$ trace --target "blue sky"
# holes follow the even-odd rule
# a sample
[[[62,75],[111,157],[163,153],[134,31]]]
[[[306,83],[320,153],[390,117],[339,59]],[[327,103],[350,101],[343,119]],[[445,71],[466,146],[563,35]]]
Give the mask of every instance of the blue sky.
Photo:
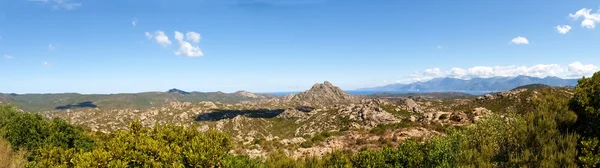
[[[461,0],[457,1],[437,0],[376,1],[360,0],[150,0],[36,0],[6,0],[0,2],[0,71],[0,93],[55,93],[59,92],[108,93],[163,91],[172,88],[193,91],[217,91],[232,92],[238,90],[258,92],[295,91],[308,89],[313,83],[328,80],[344,89],[351,89],[383,85],[398,82],[422,81],[437,77],[453,77],[462,78],[524,75],[537,76],[582,77],[600,69],[600,31],[599,0],[530,0]],[[176,32],[181,32],[181,38],[176,38]]]

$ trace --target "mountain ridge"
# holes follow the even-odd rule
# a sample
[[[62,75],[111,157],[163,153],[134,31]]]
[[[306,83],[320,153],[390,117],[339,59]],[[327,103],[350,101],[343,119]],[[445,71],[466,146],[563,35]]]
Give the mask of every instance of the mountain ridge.
[[[408,84],[402,84],[398,83],[375,87],[355,89],[358,91],[384,91],[407,92],[426,92],[435,91],[439,92],[454,91],[506,91],[514,88],[520,86],[534,84],[542,84],[556,87],[573,86],[577,84],[577,79],[564,79],[554,76],[548,76],[543,78],[521,75],[513,77],[499,77],[481,78],[463,79],[447,77],[440,78],[436,78],[423,82],[416,82]]]

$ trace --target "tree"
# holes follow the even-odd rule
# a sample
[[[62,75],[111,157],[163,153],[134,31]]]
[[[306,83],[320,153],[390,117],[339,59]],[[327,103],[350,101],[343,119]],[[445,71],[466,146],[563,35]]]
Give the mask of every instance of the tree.
[[[570,108],[577,113],[578,117],[577,121],[574,127],[575,129],[582,137],[579,144],[579,153],[578,162],[584,167],[596,167],[600,166],[600,146],[597,139],[600,137],[600,72],[596,72],[591,78],[586,78],[584,77],[578,81],[578,84],[575,88],[575,92],[570,104]]]

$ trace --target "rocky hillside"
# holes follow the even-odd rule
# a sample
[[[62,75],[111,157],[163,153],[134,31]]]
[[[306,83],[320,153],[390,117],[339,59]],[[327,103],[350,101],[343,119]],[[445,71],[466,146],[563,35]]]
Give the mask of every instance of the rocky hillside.
[[[321,156],[336,150],[345,150],[357,152],[364,149],[376,149],[386,146],[394,146],[409,138],[414,138],[422,140],[445,135],[448,128],[468,125],[483,120],[495,114],[502,115],[506,113],[531,111],[531,101],[541,94],[551,93],[568,98],[573,93],[567,88],[521,88],[510,91],[494,93],[478,97],[462,97],[438,99],[429,97],[377,98],[356,98],[348,95],[330,83],[326,82],[314,86],[309,90],[293,96],[289,100],[279,99],[267,99],[259,101],[246,101],[233,104],[209,101],[193,102],[172,101],[166,104],[146,109],[126,108],[118,109],[84,108],[49,111],[42,114],[50,118],[59,117],[77,125],[82,125],[92,131],[111,132],[127,128],[130,122],[138,120],[145,126],[150,127],[155,125],[170,124],[183,125],[201,131],[213,129],[228,133],[236,144],[232,153],[249,155],[253,157],[263,157],[272,152],[282,150],[289,156],[297,158],[314,155]],[[250,93],[238,92],[247,96],[253,97]],[[313,106],[313,102],[324,105]]]
[[[346,103],[352,102],[356,100],[356,98],[350,95],[341,89],[335,86],[326,80],[323,84],[319,83],[313,85],[309,90],[302,92],[298,94],[288,96],[287,99],[289,101],[294,101],[319,105]]]
[[[212,92],[189,92],[177,89],[171,89],[165,92],[124,93],[122,94],[82,94],[72,93],[50,94],[4,94],[0,93],[0,101],[7,104],[11,104],[27,111],[37,112],[42,111],[61,110],[87,108],[97,108],[105,110],[115,110],[128,108],[135,109],[148,109],[154,107],[160,107],[174,101],[187,102],[191,102],[210,101],[228,103],[237,103],[245,101],[256,101],[273,98],[276,96],[270,95],[257,94],[245,91],[239,91],[234,93]]]

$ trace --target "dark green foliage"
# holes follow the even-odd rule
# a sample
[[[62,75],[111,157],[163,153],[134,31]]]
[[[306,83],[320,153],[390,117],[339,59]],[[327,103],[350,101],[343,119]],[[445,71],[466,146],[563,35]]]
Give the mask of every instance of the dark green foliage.
[[[313,142],[311,141],[304,141],[306,142],[302,142],[300,145],[300,147],[305,148],[309,148],[313,146]]]
[[[22,113],[11,107],[7,106],[0,106],[0,133],[6,140],[10,142],[14,149],[22,147],[33,153],[34,155],[37,154],[38,149],[44,146],[53,146],[67,149],[68,148],[73,148],[79,150],[89,150],[94,147],[94,142],[92,138],[84,134],[83,129],[71,125],[62,119],[44,120],[42,116],[36,114]]]
[[[583,78],[579,80],[579,84],[575,88],[575,93],[570,105],[571,109],[576,112],[580,119],[577,122],[577,127],[578,131],[582,136],[591,137],[600,137],[600,76],[600,72],[596,72],[591,78]]]
[[[215,166],[220,167],[225,166],[225,158],[230,148],[230,139],[225,135],[212,130],[202,133],[191,129],[178,126],[158,126],[151,129],[142,127],[140,123],[135,122],[130,125],[129,131],[121,131],[111,134],[106,137],[90,152],[79,152],[74,155],[71,163],[76,166],[89,167],[94,167],[98,165],[102,167],[124,166],[133,167],[211,167]]]
[[[573,98],[570,103],[570,108],[575,111],[578,117],[574,128],[582,137],[579,144],[580,150],[578,160],[581,165],[585,167],[600,167],[600,145],[598,142],[598,138],[600,138],[600,72],[596,72],[591,78],[583,78],[579,80],[579,84],[575,88],[575,92]]]
[[[233,168],[238,168],[242,167],[247,168],[266,168],[266,165],[259,159],[254,159],[247,156],[227,156],[225,159],[225,163],[224,167]]]
[[[340,151],[336,151],[332,153],[327,155],[323,158],[323,163],[324,167],[333,168],[345,168],[352,167],[352,163],[347,153],[344,153]]]
[[[442,120],[444,120],[448,118],[448,114],[443,114],[441,115],[440,115],[439,119]]]
[[[596,138],[591,138],[587,139],[584,139],[580,141],[580,146],[579,144],[580,150],[580,156],[577,158],[580,163],[583,167],[597,167],[597,166],[600,161],[600,149],[599,140]]]
[[[357,154],[353,156],[352,161],[353,165],[357,167],[368,167],[372,168],[387,167],[418,167],[424,163],[425,156],[424,149],[425,151],[424,145],[414,140],[410,139],[399,145],[397,149],[389,148],[385,148],[381,150],[377,151],[364,151]]]
[[[301,168],[303,165],[299,162],[289,157],[282,151],[276,151],[268,155],[267,159],[265,160],[265,164],[269,166],[266,167],[288,168]]]
[[[386,124],[382,124],[378,125],[372,129],[371,128],[370,133],[380,135],[381,135],[387,132],[385,131],[400,129],[402,128],[406,128],[412,125],[410,122],[411,121],[405,121],[398,123]]]

